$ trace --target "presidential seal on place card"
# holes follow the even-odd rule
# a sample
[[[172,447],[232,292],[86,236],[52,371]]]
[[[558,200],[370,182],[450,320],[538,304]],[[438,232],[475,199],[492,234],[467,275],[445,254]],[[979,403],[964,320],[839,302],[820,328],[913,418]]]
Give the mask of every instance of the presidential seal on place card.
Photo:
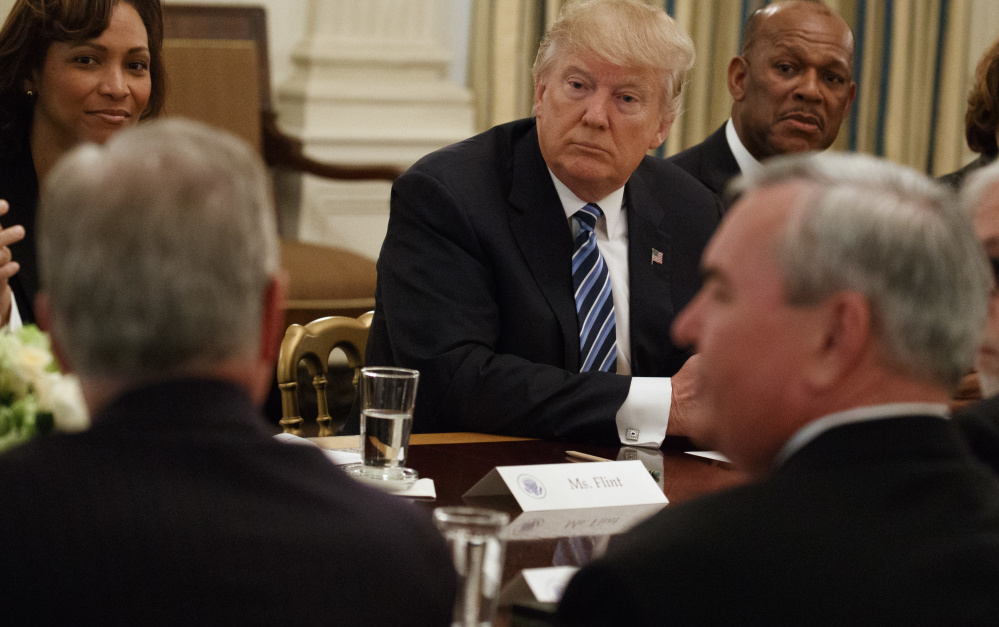
[[[537,499],[544,499],[547,493],[543,483],[534,476],[527,474],[522,474],[517,477],[517,484],[525,494]]]

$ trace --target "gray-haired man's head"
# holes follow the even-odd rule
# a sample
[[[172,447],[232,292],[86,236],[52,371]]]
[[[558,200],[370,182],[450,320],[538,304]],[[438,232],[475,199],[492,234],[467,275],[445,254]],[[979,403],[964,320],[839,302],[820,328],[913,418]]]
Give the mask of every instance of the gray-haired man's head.
[[[119,134],[103,146],[85,145],[66,156],[50,174],[43,192],[38,228],[40,273],[56,340],[73,369],[85,377],[124,379],[158,377],[233,360],[251,360],[259,352],[266,294],[279,270],[279,248],[267,173],[259,156],[245,143],[228,134],[191,122],[173,119],[153,122]]]
[[[870,156],[815,154],[777,157],[736,186],[743,194],[708,245],[704,257],[705,286],[676,320],[673,330],[676,341],[693,344],[700,354],[702,387],[712,420],[710,442],[751,472],[766,473],[783,444],[802,426],[825,415],[859,406],[899,402],[946,403],[952,390],[969,368],[980,341],[991,278],[985,256],[955,196],[917,172]]]

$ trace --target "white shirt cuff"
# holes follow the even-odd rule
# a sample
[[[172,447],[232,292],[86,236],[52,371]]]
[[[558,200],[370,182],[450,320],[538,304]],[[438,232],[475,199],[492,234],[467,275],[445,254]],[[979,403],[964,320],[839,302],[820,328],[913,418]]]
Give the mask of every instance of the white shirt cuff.
[[[671,403],[671,379],[660,377],[633,377],[628,396],[616,415],[616,422],[621,443],[628,446],[658,447],[662,444],[667,428]]]

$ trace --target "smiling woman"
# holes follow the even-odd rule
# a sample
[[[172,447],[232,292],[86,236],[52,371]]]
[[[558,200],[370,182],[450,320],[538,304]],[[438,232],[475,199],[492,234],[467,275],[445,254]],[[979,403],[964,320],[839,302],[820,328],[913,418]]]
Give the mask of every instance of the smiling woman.
[[[0,244],[0,323],[7,324],[13,314],[26,322],[34,322],[33,300],[38,287],[33,233],[39,185],[61,156],[81,142],[105,143],[116,131],[158,114],[163,104],[165,81],[161,54],[162,40],[162,17],[160,0],[17,0],[0,31],[0,197],[10,206],[6,214],[0,202],[0,207]]]

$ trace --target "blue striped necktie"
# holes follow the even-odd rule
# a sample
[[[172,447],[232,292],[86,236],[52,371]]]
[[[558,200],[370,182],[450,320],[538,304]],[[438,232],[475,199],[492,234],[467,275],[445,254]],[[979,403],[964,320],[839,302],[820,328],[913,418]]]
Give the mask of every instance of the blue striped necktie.
[[[611,283],[604,260],[597,246],[594,229],[597,221],[603,214],[598,206],[592,203],[587,205],[573,215],[579,227],[574,243],[575,248],[572,260],[572,270],[576,307],[580,333],[580,372],[595,370],[616,372],[616,328]]]

